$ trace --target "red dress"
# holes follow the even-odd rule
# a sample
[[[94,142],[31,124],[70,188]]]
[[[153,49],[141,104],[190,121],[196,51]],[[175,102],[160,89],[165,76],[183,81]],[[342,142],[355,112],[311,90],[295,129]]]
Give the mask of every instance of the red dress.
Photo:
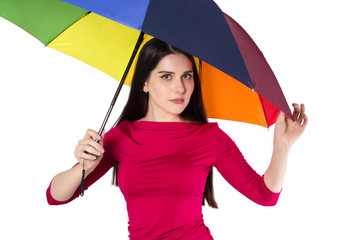
[[[104,146],[105,152],[103,158],[97,167],[85,180],[85,190],[107,172],[115,163],[119,161],[118,179],[119,187],[126,201],[129,220],[129,239],[148,240],[189,239],[208,240],[213,239],[203,220],[202,207],[202,200],[205,185],[211,166],[215,166],[224,179],[236,189],[251,200],[261,205],[271,206],[276,204],[280,194],[271,192],[265,185],[263,177],[256,173],[245,160],[235,143],[230,137],[219,128],[217,123],[159,122],[142,121],[136,122],[124,121],[106,133],[104,139]],[[51,182],[47,192],[48,204],[55,205],[68,203],[79,196],[79,188],[69,200],[62,202],[55,200],[50,193]]]

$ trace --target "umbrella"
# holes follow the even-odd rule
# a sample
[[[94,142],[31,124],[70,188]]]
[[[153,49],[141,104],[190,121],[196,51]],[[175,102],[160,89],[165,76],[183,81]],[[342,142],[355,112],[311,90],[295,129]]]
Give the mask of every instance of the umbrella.
[[[187,52],[195,57],[201,81],[205,109],[208,117],[245,122],[267,127],[275,123],[278,114],[281,110],[288,116],[292,118],[292,114],[275,76],[261,52],[251,38],[241,26],[229,16],[221,11],[213,0],[179,0],[175,1],[161,0],[139,0],[135,1],[123,0],[67,0],[63,1],[57,0],[1,0],[0,5],[0,16],[19,26],[41,41],[46,46],[74,57],[104,72],[119,81],[120,83],[99,132],[102,133],[123,84],[131,86],[131,81],[138,50],[151,38],[155,37]]]

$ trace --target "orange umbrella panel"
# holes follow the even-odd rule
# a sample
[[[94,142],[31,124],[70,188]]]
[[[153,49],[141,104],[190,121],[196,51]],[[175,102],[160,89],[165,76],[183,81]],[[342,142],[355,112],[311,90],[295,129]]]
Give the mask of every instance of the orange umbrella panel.
[[[201,63],[201,69],[200,73],[203,97],[206,112],[208,117],[222,119],[232,120],[255,124],[260,126],[267,127],[273,124],[273,119],[278,115],[279,111],[276,107],[257,93],[235,79],[212,66],[203,61]]]

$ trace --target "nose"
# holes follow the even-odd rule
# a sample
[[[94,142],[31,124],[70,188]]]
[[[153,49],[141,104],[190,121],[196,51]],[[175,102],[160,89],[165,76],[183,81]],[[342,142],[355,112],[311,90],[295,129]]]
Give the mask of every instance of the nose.
[[[178,79],[178,77],[174,82],[174,86],[176,93],[181,93],[181,94],[185,92],[185,87],[182,79]]]

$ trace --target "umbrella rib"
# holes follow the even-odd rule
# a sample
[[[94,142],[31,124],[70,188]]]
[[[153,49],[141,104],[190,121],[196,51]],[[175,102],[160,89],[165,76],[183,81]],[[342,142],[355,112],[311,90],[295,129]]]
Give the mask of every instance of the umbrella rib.
[[[263,102],[260,94],[258,92],[258,97],[259,97],[262,108],[264,115],[266,124],[268,129],[269,129],[269,126],[265,111]]]
[[[44,46],[46,47],[53,41],[61,34],[76,23],[80,20],[85,17],[92,12],[89,12],[91,11],[87,12],[82,16],[74,22],[64,29],[59,33],[51,40]]]

